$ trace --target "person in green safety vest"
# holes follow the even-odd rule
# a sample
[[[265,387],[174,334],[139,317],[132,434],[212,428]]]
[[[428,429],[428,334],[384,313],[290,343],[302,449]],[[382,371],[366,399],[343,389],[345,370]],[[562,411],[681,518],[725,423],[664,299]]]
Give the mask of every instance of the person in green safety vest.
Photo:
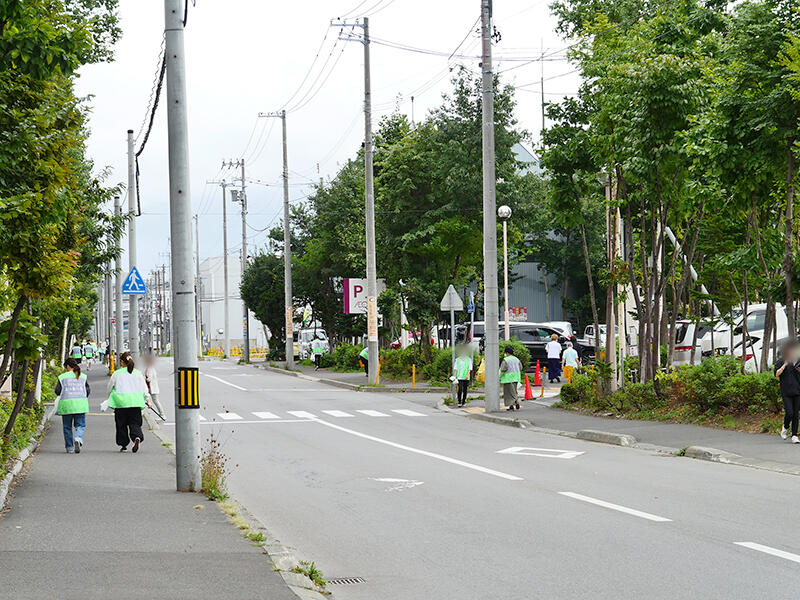
[[[369,378],[369,353],[368,348],[366,345],[362,350],[359,355],[365,371],[365,373]]]
[[[70,352],[70,356],[80,364],[83,356],[82,346],[80,344],[76,343],[72,348]]]
[[[457,397],[458,405],[462,407],[466,405],[467,393],[473,367],[472,357],[470,355],[469,348],[465,346],[461,346],[458,356],[455,358],[453,373],[457,381]]]
[[[317,334],[315,334],[315,337],[311,344],[312,354],[313,352],[315,366],[315,370],[318,370],[320,367],[321,358],[324,352],[324,346],[321,337]]]
[[[520,409],[518,398],[517,386],[521,381],[522,365],[519,359],[515,357],[511,346],[506,346],[504,352],[504,357],[500,366],[500,382],[503,387],[503,397],[506,410],[511,411]]]
[[[81,367],[74,358],[69,358],[64,362],[65,372],[59,375],[55,388],[55,393],[58,397],[57,404],[57,414],[61,414],[66,453],[80,453],[86,426],[86,413],[90,411],[88,399],[90,388],[86,375],[81,373]]]
[[[142,413],[146,406],[150,406],[145,379],[141,372],[135,368],[134,360],[129,352],[124,352],[120,357],[120,363],[121,367],[114,372],[109,381],[107,386],[109,397],[101,406],[102,411],[111,406],[114,410],[116,429],[116,442],[120,447],[120,452],[126,451],[129,443],[133,442],[132,452],[137,453],[143,440],[142,423]]]
[[[92,342],[89,342],[83,345],[83,354],[86,361],[87,372],[91,368],[95,354],[95,350],[94,346]]]

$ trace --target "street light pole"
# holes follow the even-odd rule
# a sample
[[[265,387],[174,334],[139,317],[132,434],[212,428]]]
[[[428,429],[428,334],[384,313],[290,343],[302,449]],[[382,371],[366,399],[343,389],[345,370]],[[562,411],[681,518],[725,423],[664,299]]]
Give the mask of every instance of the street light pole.
[[[120,242],[121,234],[118,234],[116,239],[117,245],[116,269],[115,286],[116,333],[115,337],[116,345],[114,348],[117,358],[121,355],[124,350],[124,331],[123,324],[124,320],[122,292],[122,263]],[[122,216],[121,202],[119,196],[114,197],[115,214],[118,218]]]
[[[498,302],[497,267],[496,216],[496,186],[494,124],[494,101],[492,59],[492,0],[481,0],[482,46],[482,115],[483,165],[483,222],[484,244],[484,309],[485,331],[485,404],[487,412],[499,410],[499,361]]]
[[[502,221],[503,227],[503,245],[504,267],[504,327],[505,341],[510,341],[509,306],[508,270],[507,224],[507,222],[512,213],[511,209],[508,205],[504,205],[498,208],[498,215]]]
[[[200,467],[199,400],[196,407],[188,403],[186,399],[197,399],[197,349],[192,256],[191,203],[188,146],[188,134],[183,12],[185,4],[179,0],[165,0],[165,54],[167,77],[167,102],[169,161],[171,267],[172,317],[174,336],[173,351],[175,376],[176,414],[175,440],[176,446],[176,484],[178,491],[192,491],[199,489],[201,481]]]

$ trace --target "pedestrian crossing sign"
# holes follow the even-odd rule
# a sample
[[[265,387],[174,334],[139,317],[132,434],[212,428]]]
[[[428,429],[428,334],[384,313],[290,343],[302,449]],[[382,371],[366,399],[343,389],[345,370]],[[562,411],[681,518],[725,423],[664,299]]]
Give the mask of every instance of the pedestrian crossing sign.
[[[142,277],[137,268],[134,265],[126,278],[122,286],[122,294],[131,295],[146,295],[146,286]]]

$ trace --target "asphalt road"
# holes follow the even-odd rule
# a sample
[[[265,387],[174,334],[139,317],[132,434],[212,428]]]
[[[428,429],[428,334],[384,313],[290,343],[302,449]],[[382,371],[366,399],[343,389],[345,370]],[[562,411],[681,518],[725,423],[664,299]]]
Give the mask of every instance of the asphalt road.
[[[705,599],[793,598],[800,583],[800,525],[796,507],[800,481],[793,476],[653,454],[646,451],[595,444],[476,421],[430,409],[399,394],[357,393],[230,363],[208,362],[201,364],[202,435],[216,435],[234,468],[229,480],[230,493],[285,543],[322,569],[326,577],[363,577],[364,583],[331,587],[338,599],[405,600],[466,598],[511,600],[592,598]],[[170,388],[168,361],[160,365],[162,393]],[[175,427],[165,425],[162,435],[171,436]]]

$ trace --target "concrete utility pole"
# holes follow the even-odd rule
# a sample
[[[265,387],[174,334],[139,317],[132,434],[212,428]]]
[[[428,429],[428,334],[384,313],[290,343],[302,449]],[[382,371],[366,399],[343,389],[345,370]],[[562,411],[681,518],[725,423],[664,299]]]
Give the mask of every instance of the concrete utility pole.
[[[245,161],[243,157],[240,162],[241,172],[241,199],[242,221],[242,254],[240,284],[243,279],[247,264],[247,227],[246,223],[247,217],[247,203],[246,190],[245,167]],[[243,315],[243,351],[242,355],[245,363],[250,363],[249,317],[249,313],[247,305],[243,297],[242,299]]]
[[[293,302],[291,260],[291,234],[288,166],[288,148],[287,133],[286,110],[278,112],[268,113],[259,113],[259,117],[279,117],[282,121],[283,176],[284,214],[284,268],[285,320],[285,349],[287,368],[293,370],[294,366],[293,341]]]
[[[137,258],[136,237],[136,215],[138,209],[136,183],[134,137],[134,131],[130,129],[127,132],[128,162],[128,214],[129,218],[128,227],[129,255],[128,253],[129,273],[136,265]],[[139,295],[129,295],[128,301],[129,309],[129,349],[136,360],[140,351],[139,336]]]
[[[108,355],[109,349],[117,349],[114,341],[114,328],[111,320],[113,316],[112,307],[112,294],[111,271],[111,264],[110,261],[106,264],[106,272],[104,284],[105,288],[105,293],[104,297],[105,303],[106,336],[109,347],[106,348]]]
[[[115,301],[116,311],[116,344],[114,348],[116,352],[117,358],[124,350],[124,332],[123,323],[124,319],[123,306],[123,300],[121,291],[122,287],[122,268],[120,240],[120,236],[117,236],[117,242],[119,254],[116,259]],[[114,200],[115,210],[115,214],[118,218],[122,216],[121,202],[119,196],[115,196]]]
[[[499,370],[498,292],[497,269],[496,185],[494,129],[494,102],[492,60],[492,0],[481,0],[482,46],[482,128],[483,150],[483,217],[484,239],[484,303],[485,337],[485,403],[487,412],[499,410]]]
[[[223,287],[224,325],[223,329],[224,335],[224,353],[229,358],[231,350],[230,345],[229,317],[228,256],[227,233],[227,212],[226,189],[230,184],[223,180],[219,182],[212,181],[208,183],[216,183],[220,185],[222,190],[223,237],[223,264],[224,278]]]
[[[166,273],[166,265],[162,264],[160,280],[161,286],[161,330],[160,334],[161,340],[161,347],[162,353],[166,351],[167,339],[167,334],[168,330],[167,325],[167,296]]]
[[[364,106],[365,128],[365,196],[366,234],[366,260],[368,302],[367,306],[368,354],[369,383],[376,384],[379,364],[378,330],[377,283],[377,272],[375,238],[373,151],[371,103],[370,45],[369,30],[369,18],[365,17],[363,21],[364,41],[364,81],[365,99]]]
[[[183,16],[184,4],[181,0],[165,0],[165,53],[167,69],[167,90],[169,157],[171,264],[174,330],[175,338],[172,348],[174,360],[176,400],[176,481],[178,491],[192,491],[199,489],[201,478],[199,458],[200,454],[199,411],[183,404],[182,397],[190,392],[190,377],[196,381],[197,355],[192,256],[191,205],[188,146],[188,135]]]
[[[199,215],[194,215],[195,225],[196,262],[195,295],[195,309],[197,333],[197,345],[199,354],[201,357],[203,352],[202,339],[202,335],[200,295],[200,265],[199,242]]]

